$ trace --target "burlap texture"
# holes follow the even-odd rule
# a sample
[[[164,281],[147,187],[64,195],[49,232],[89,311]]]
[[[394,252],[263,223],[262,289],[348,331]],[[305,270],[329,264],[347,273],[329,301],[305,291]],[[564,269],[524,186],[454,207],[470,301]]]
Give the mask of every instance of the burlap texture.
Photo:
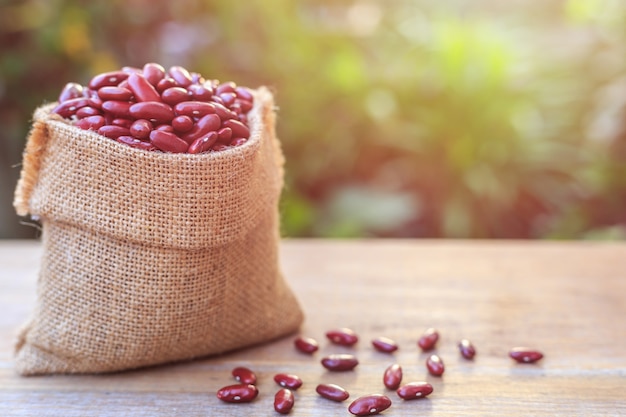
[[[283,184],[283,158],[276,135],[272,95],[265,87],[255,91],[255,106],[249,115],[251,136],[247,144],[222,152],[198,155],[154,153],[138,150],[74,127],[50,113],[51,105],[35,110],[33,127],[27,144],[14,204],[18,213],[41,219],[43,252],[38,285],[37,304],[32,318],[19,335],[16,347],[16,370],[22,374],[109,372],[205,356],[264,342],[295,331],[304,319],[300,307],[280,272],[278,258],[278,200]]]

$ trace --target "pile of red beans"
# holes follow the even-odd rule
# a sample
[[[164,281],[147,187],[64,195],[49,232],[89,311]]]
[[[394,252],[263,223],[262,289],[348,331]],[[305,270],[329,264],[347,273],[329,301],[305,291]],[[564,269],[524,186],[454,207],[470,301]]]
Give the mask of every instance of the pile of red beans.
[[[425,398],[433,392],[433,385],[424,381],[414,381],[402,383],[403,377],[402,367],[396,362],[387,367],[382,375],[382,382],[387,389],[395,391],[399,398],[406,401]],[[222,387],[217,393],[217,398],[227,403],[241,403],[253,401],[260,393],[256,385],[257,377],[253,371],[244,367],[233,368],[232,374],[239,383]],[[296,375],[283,373],[274,375],[274,380],[280,388],[274,395],[274,410],[281,414],[288,414],[294,406],[295,400],[293,392],[302,386],[303,380]],[[387,395],[377,393],[359,397],[350,403],[347,410],[355,416],[376,415],[392,406],[392,400]],[[353,354],[331,354],[321,359],[321,365],[328,370],[334,372],[352,371],[360,362]],[[337,384],[317,384],[316,393],[325,399],[340,403],[351,397],[347,390]],[[326,332],[327,338],[332,344],[349,347],[354,346],[359,340],[358,336],[352,329],[340,328]],[[509,357],[520,363],[532,363],[542,359],[543,354],[536,350],[523,347],[517,347],[510,350]],[[428,328],[416,343],[424,353],[434,349],[439,339],[439,332],[433,328]],[[299,336],[294,341],[295,348],[302,353],[311,355],[320,348],[316,339]],[[382,353],[392,353],[398,349],[398,344],[390,338],[379,337],[371,341],[373,348]],[[442,376],[445,370],[444,363],[438,355],[432,354],[427,359],[425,365],[428,372],[433,376]],[[476,349],[469,340],[464,339],[458,342],[459,354],[467,360],[472,360],[476,354]]]
[[[191,72],[180,66],[172,66],[167,70],[157,63],[146,63],[143,68],[125,67],[120,70],[99,74],[92,78],[86,87],[76,83],[68,83],[59,95],[59,103],[53,111],[82,129],[95,131],[101,135],[132,147],[149,151],[195,154],[223,150],[244,144],[250,137],[247,115],[252,108],[254,98],[250,89],[236,85],[233,81],[220,83],[216,80],[205,80],[200,74]]]

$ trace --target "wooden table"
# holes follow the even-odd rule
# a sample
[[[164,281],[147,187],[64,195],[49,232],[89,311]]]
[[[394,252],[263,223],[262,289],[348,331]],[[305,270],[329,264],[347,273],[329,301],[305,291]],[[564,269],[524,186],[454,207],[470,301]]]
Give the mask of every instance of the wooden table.
[[[12,355],[14,335],[33,307],[40,248],[36,242],[0,242],[0,416],[277,416],[273,409],[273,397],[278,388],[272,377],[277,372],[297,373],[305,383],[296,393],[296,404],[291,416],[348,416],[348,402],[334,403],[317,396],[315,386],[321,382],[334,382],[347,388],[353,398],[370,393],[386,393],[394,403],[382,416],[626,416],[626,243],[377,240],[361,241],[285,240],[281,248],[283,269],[307,316],[300,333],[318,339],[321,348],[312,358],[293,349],[293,335],[265,345],[207,359],[111,375],[23,377],[14,374]],[[230,371],[240,365],[248,366],[258,372],[260,396],[250,404],[225,404],[215,397],[216,390],[233,382]],[[430,381],[436,390],[426,399],[405,402],[383,387],[381,379],[384,369],[395,361],[403,366],[405,382],[419,380]],[[424,363],[427,354],[420,352],[415,343],[422,332],[433,325],[442,333],[436,350],[447,366],[443,377],[428,376]],[[353,372],[329,373],[318,363],[324,355],[336,352],[354,352],[361,362]],[[362,337],[356,348],[337,348],[325,340],[324,331],[343,325],[354,329]],[[507,355],[510,347],[527,344],[544,352],[545,358],[536,364],[516,364]],[[383,335],[395,339],[401,348],[393,355],[375,352],[369,343],[372,338]],[[456,346],[460,338],[471,338],[479,352],[473,362],[461,359]]]

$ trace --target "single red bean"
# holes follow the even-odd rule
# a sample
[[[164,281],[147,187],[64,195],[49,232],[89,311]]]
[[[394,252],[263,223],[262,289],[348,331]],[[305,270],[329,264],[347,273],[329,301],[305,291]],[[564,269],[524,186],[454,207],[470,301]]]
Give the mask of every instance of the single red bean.
[[[426,362],[426,366],[430,374],[434,376],[440,376],[444,373],[445,369],[443,362],[439,356],[433,354],[428,358]]]
[[[60,93],[58,101],[61,103],[71,99],[84,98],[84,94],[85,92],[83,86],[77,83],[71,82],[66,84]]]
[[[177,116],[173,118],[171,123],[173,128],[177,131],[182,133],[187,132],[192,129],[194,124],[192,119],[188,116]]]
[[[238,381],[245,384],[256,384],[257,378],[254,372],[248,368],[244,367],[236,367],[231,372],[234,378]]]
[[[115,118],[126,118],[130,119],[132,115],[130,111],[130,107],[132,106],[132,103],[126,101],[112,100],[102,102],[102,110],[113,116]]]
[[[89,99],[83,98],[77,98],[73,99],[69,99],[57,105],[53,110],[53,112],[58,114],[64,118],[69,118],[76,113],[79,108],[85,107],[89,105]]]
[[[153,128],[152,124],[149,120],[143,119],[139,119],[134,121],[130,127],[130,132],[133,137],[140,139],[148,139],[149,135]]]
[[[296,390],[302,386],[303,382],[301,378],[296,375],[280,373],[274,376],[274,381],[280,386],[294,390]]]
[[[192,129],[180,137],[189,144],[190,144],[197,139],[206,135],[212,131],[217,131],[220,126],[220,121],[219,117],[215,114],[208,114],[203,117],[194,125]]]
[[[215,114],[215,108],[212,103],[197,101],[185,101],[179,103],[174,106],[174,110],[177,115],[185,115],[194,118],[200,118],[208,114]]]
[[[223,93],[234,93],[236,90],[237,85],[233,82],[232,81],[228,82],[225,82],[217,86],[218,87],[214,90],[217,95],[221,95]]]
[[[183,153],[187,151],[189,145],[173,133],[157,130],[153,130],[150,134],[150,142],[156,147],[161,150],[165,152],[178,153]]]
[[[238,98],[246,101],[251,102],[253,101],[253,95],[251,91],[247,88],[238,86],[240,87],[235,87],[235,94],[236,92]]]
[[[300,352],[304,353],[311,354],[315,352],[319,349],[319,344],[315,339],[308,337],[298,336],[294,341],[294,345]],[[218,136],[219,134],[223,129],[218,132]]]
[[[358,359],[354,355],[346,354],[332,354],[325,357],[321,360],[321,364],[327,369],[331,371],[348,371],[353,369],[359,364]]]
[[[381,352],[386,353],[390,353],[396,351],[398,347],[397,343],[393,340],[389,338],[385,337],[379,337],[373,340],[372,339],[372,344],[375,349]]]
[[[134,73],[129,75],[128,79],[129,87],[133,93],[137,102],[161,102],[161,97],[154,87],[143,75]]]
[[[365,416],[378,414],[387,409],[391,406],[392,402],[387,396],[379,394],[373,394],[360,397],[353,401],[348,408],[349,412],[357,416]]]
[[[196,154],[206,152],[210,150],[217,140],[217,133],[213,131],[214,132],[209,132],[206,136],[198,138],[189,145],[187,152],[191,154]]]
[[[161,97],[162,101],[170,105],[175,105],[182,102],[190,100],[191,96],[190,92],[186,88],[176,86],[168,88],[161,93]]]
[[[209,101],[213,95],[213,91],[201,85],[192,84],[188,88],[189,91],[194,100],[201,101]]]
[[[295,400],[294,394],[291,390],[287,389],[281,389],[275,394],[274,403],[274,408],[278,413],[283,414],[288,414],[294,406]]]
[[[130,90],[129,89],[128,79],[125,79],[116,86],[122,88]]]
[[[167,132],[174,133],[174,128],[169,124],[160,124],[162,125],[158,125],[153,129],[156,130]]]
[[[175,80],[177,84],[183,87],[187,87],[193,83],[192,78],[188,70],[181,66],[171,66],[168,72],[170,76]]]
[[[220,98],[219,102],[215,101],[211,103],[215,109],[215,113],[219,116],[222,121],[225,121],[231,119],[235,119],[237,118],[237,114],[224,106],[221,102]]]
[[[230,146],[235,147],[240,146],[244,144],[248,141],[248,138],[234,138],[229,144]]]
[[[154,151],[158,149],[151,144],[151,143],[137,139],[131,136],[121,136],[115,139],[115,140],[120,143],[130,146],[134,148],[149,151]]]
[[[543,354],[540,351],[531,349],[526,347],[516,347],[511,349],[509,353],[510,357],[520,363],[532,363],[537,361],[543,358]]]
[[[145,102],[132,104],[129,109],[130,115],[137,119],[147,119],[155,123],[169,123],[174,117],[173,109],[165,103],[153,101]]]
[[[437,330],[433,328],[428,328],[423,334],[418,341],[418,345],[423,351],[427,351],[432,350],[435,346],[439,338],[439,334]]]
[[[156,86],[156,90],[161,93],[162,93],[166,90],[173,87],[177,87],[177,85],[175,81],[171,78],[170,77],[166,77],[159,81],[157,85]]]
[[[92,116],[88,116],[76,121],[75,125],[80,128],[85,130],[89,130],[98,131],[105,124],[105,120],[103,116],[99,115]]]
[[[122,71],[113,71],[99,74],[92,78],[88,84],[89,88],[94,90],[98,90],[103,87],[108,86],[117,86],[119,83],[128,78],[129,73]]]
[[[79,109],[75,113],[77,117],[81,119],[87,117],[98,115],[102,115],[102,112],[98,109],[88,106],[86,106]]]
[[[432,385],[426,382],[411,382],[397,389],[397,395],[405,400],[412,400],[417,399],[424,398],[433,392],[433,388]]]
[[[243,113],[247,113],[253,108],[253,104],[251,101],[243,100],[237,100],[236,99],[235,104],[238,104],[241,109],[242,114]]]
[[[229,144],[231,142],[232,138],[232,129],[231,129],[227,127],[226,128],[222,128],[217,131],[218,135],[218,141],[225,144]]]
[[[473,345],[468,339],[463,339],[458,343],[459,350],[461,354],[464,358],[469,360],[473,359],[476,353],[475,347]]]
[[[133,122],[133,120],[121,118],[115,118],[117,119],[113,119],[111,123],[113,125],[125,127],[130,129],[131,126]]]
[[[333,343],[338,345],[347,346],[352,346],[358,342],[358,337],[356,333],[352,330],[348,328],[340,328],[338,329],[334,329],[326,332],[326,337]],[[240,126],[243,126],[240,122],[233,120],[228,120],[223,123],[224,127],[228,127],[232,129],[233,133],[233,136],[240,137],[249,137],[248,136],[240,134]]]
[[[98,96],[96,92],[94,92],[94,95],[90,95],[88,99],[89,101],[89,106],[98,109],[102,109],[103,100]]]
[[[129,136],[130,132],[128,128],[123,127],[114,125],[104,125],[99,128],[98,131],[99,134],[112,139],[116,139],[121,136]]]
[[[398,364],[393,364],[387,367],[383,375],[383,382],[386,388],[394,390],[400,386],[403,376],[403,372],[402,367]]]
[[[249,384],[236,384],[222,387],[217,393],[217,398],[223,401],[233,403],[241,403],[250,402],[254,400],[258,395],[258,389],[255,385]]]
[[[156,87],[161,80],[165,77],[165,71],[164,67],[159,64],[155,63],[146,63],[143,68],[142,73],[144,77],[151,85]]]
[[[344,401],[349,398],[349,393],[345,389],[338,385],[334,384],[319,384],[316,388],[316,392],[321,396],[325,398],[333,401],[340,402]]]
[[[104,101],[109,100],[114,100],[127,101],[131,99],[133,92],[128,89],[115,86],[106,86],[101,88],[97,91],[98,97]]]
[[[234,103],[237,96],[235,95],[237,94],[230,92],[232,93],[223,93],[219,95],[223,102],[227,107],[229,107]]]
[[[221,126],[231,128],[233,137],[249,138],[250,134],[249,128],[244,124],[238,120],[232,119],[223,122]],[[344,336],[342,337],[347,338],[346,341],[352,341],[356,335],[352,332],[350,336]],[[354,342],[353,345],[359,339],[357,338]]]

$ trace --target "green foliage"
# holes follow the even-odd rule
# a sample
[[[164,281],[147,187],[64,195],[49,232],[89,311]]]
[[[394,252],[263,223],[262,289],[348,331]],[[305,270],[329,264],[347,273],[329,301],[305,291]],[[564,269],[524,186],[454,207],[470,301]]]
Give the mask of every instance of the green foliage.
[[[576,0],[545,2],[393,0],[385,3],[373,0],[335,1],[251,0],[244,2],[197,0],[88,2],[77,0],[11,2],[0,6],[0,33],[3,52],[0,58],[1,159],[3,172],[0,192],[7,203],[0,208],[1,236],[25,235],[9,205],[18,169],[8,167],[18,163],[32,109],[42,102],[53,100],[67,81],[87,82],[92,74],[126,65],[140,66],[151,61],[168,65],[182,64],[209,77],[251,86],[268,85],[275,91],[279,109],[278,130],[287,160],[287,183],[281,204],[283,234],[290,236],[358,237],[377,236],[516,238],[623,238],[626,221],[626,142],[623,48],[626,42],[626,3],[619,0]]]

